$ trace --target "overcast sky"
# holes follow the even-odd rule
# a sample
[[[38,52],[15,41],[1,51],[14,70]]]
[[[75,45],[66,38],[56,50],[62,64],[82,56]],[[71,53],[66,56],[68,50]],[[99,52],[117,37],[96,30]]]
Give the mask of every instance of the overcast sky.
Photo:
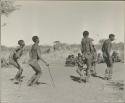
[[[106,2],[93,1],[88,2],[82,1],[39,1],[35,2],[31,1],[30,2],[26,1],[19,1],[15,3],[21,5],[20,9],[15,11],[7,17],[2,16],[2,23],[6,22],[7,24],[6,26],[2,27],[2,36],[1,34],[2,40],[1,39],[2,45],[10,46],[14,46],[17,45],[17,41],[22,38],[26,43],[27,45],[32,44],[32,40],[31,39],[33,35],[38,35],[40,38],[40,44],[52,44],[53,42],[54,41],[59,40],[59,41],[71,44],[72,43],[77,43],[77,44],[81,42],[82,34],[83,30],[88,30],[90,33],[90,37],[94,38],[94,43],[96,43],[100,40],[98,39],[107,38],[110,33],[114,33],[116,36],[116,42],[124,41],[124,19],[125,7],[124,9],[125,3],[123,2],[112,2],[114,1]]]

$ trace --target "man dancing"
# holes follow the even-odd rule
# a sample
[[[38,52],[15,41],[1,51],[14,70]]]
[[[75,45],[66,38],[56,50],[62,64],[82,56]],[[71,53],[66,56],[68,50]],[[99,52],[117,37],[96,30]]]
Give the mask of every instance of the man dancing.
[[[19,40],[18,43],[19,47],[18,47],[10,54],[9,59],[9,64],[10,64],[17,68],[18,70],[18,71],[15,77],[12,79],[10,80],[16,80],[16,81],[18,84],[21,79],[21,77],[23,70],[18,61],[20,58],[22,56],[25,44],[26,43],[22,40]]]
[[[38,63],[39,60],[43,61],[47,67],[48,66],[50,65],[45,61],[43,60],[41,56],[41,52],[39,44],[39,37],[37,36],[33,36],[32,39],[34,43],[32,46],[30,51],[29,54],[30,57],[29,64],[33,69],[35,72],[35,73],[28,82],[28,86],[31,86],[38,83],[38,81],[42,73],[40,65]]]

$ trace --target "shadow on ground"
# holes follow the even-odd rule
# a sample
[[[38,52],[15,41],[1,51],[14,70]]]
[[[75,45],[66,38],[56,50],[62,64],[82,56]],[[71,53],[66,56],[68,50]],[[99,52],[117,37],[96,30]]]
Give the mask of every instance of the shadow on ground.
[[[80,81],[80,77],[75,76],[71,75],[70,78],[74,81],[80,83],[82,83]],[[85,80],[81,80],[85,83],[87,82]]]

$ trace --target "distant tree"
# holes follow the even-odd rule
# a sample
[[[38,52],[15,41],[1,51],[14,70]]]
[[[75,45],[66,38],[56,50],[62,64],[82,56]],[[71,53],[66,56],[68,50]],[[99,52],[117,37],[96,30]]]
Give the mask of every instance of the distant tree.
[[[0,14],[3,15],[7,16],[11,13],[17,9],[16,5],[14,5],[14,1],[10,0],[1,0],[0,5]]]
[[[15,1],[13,0],[1,0],[0,3],[0,15],[3,16],[1,15],[7,16],[19,8],[19,5],[15,5]],[[2,26],[6,26],[7,24],[8,23],[3,23]]]
[[[118,50],[124,50],[124,43],[121,42],[117,43],[114,42],[113,45],[113,49]]]
[[[101,39],[100,41],[99,39],[99,44],[102,45],[104,43],[105,39]]]
[[[60,48],[61,42],[59,41],[54,41],[53,44],[54,42],[53,49],[55,50],[59,50]]]

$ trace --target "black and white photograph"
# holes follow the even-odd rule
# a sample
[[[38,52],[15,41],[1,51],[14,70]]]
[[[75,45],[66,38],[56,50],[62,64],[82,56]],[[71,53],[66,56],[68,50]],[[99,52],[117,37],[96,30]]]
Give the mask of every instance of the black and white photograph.
[[[0,103],[125,103],[124,88],[124,82],[125,78],[124,71],[124,50],[125,44],[124,40],[125,30],[125,1],[101,1],[63,0],[18,0],[1,0],[0,3],[1,25],[1,46],[0,57],[1,61],[0,78]]]

